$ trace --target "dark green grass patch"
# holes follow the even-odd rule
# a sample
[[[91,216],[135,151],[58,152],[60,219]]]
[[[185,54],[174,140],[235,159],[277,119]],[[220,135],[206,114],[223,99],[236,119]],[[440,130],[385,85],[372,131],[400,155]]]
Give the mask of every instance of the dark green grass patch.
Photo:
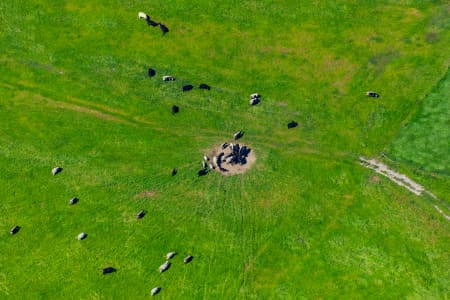
[[[393,159],[409,163],[427,171],[440,172],[450,176],[450,77],[448,72],[446,75],[423,101],[420,108],[417,113],[400,132],[398,137],[391,146],[388,152],[389,156]]]

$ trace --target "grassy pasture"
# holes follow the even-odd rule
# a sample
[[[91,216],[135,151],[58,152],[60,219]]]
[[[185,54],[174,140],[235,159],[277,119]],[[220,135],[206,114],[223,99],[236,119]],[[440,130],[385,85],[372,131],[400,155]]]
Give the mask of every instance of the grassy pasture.
[[[444,1],[366,1],[334,3],[300,1],[154,1],[78,1],[4,1],[0,3],[0,208],[0,298],[17,299],[146,299],[152,286],[160,285],[162,299],[238,299],[361,298],[449,298],[449,225],[429,204],[355,164],[356,155],[376,155],[396,137],[404,119],[417,110],[417,103],[446,72],[449,52],[448,7]],[[256,165],[243,176],[225,177],[213,173],[204,178],[195,177],[203,153],[241,129],[247,132],[242,141],[252,146],[257,156]],[[137,18],[137,11],[145,11],[156,20],[164,22],[171,30],[166,37]],[[180,90],[181,83],[209,83],[214,90],[207,92],[196,90],[184,95]],[[179,251],[170,270],[160,275],[157,271],[167,251]],[[261,105],[249,108],[246,95],[257,90],[264,96]],[[110,264],[118,269],[118,273],[102,277],[101,268]],[[367,99],[363,93],[372,88],[383,96],[378,100]],[[163,85],[159,75],[173,74],[178,81]],[[158,71],[158,79],[146,78],[146,68],[152,66]],[[63,165],[64,171],[54,178],[49,171],[56,165]],[[285,124],[292,119],[299,121],[299,128],[288,131]],[[182,265],[182,258],[189,253],[196,257],[190,265]],[[8,230],[16,224],[23,227],[16,236],[10,236]],[[143,208],[149,213],[137,222],[134,213]],[[172,117],[169,106],[179,104],[181,112]],[[77,195],[81,202],[71,208],[67,201]],[[89,237],[80,243],[75,236],[84,230]],[[174,178],[169,175],[174,166],[180,171]]]

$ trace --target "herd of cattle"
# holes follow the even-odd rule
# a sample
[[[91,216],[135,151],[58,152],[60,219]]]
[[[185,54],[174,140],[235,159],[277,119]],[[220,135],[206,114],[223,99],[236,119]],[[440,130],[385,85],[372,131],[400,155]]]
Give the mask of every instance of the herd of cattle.
[[[222,172],[228,172],[229,170],[225,168],[223,164],[227,164],[232,166],[237,164],[244,165],[247,163],[247,158],[251,151],[251,149],[244,145],[242,147],[238,144],[229,143],[225,142],[221,146],[222,151],[216,156],[212,156],[212,160],[206,155],[204,155],[202,163],[202,168],[198,172],[198,176],[202,176],[206,175],[209,171],[217,169]],[[244,133],[242,130],[234,134],[234,140],[238,140],[242,137]]]
[[[247,155],[251,152],[250,148],[231,143],[223,143],[221,147],[223,151],[213,157],[211,162],[209,157],[205,155],[202,164],[202,169],[198,172],[198,176],[202,176],[207,174],[209,170],[213,170],[217,168],[224,172],[229,171],[223,167],[224,163],[232,165],[239,164],[246,164]],[[146,20],[148,25],[154,27],[159,26],[163,35],[169,32],[169,28],[160,22],[154,22],[146,13],[138,12],[138,18]],[[167,271],[171,265],[169,261],[178,253],[169,251],[166,256],[166,260],[158,269],[160,273]],[[261,96],[257,93],[250,94],[250,105],[254,106],[260,103]],[[102,269],[104,275],[116,272],[115,267],[109,266]],[[163,75],[162,80],[167,82],[171,81],[175,81],[175,77],[168,75]],[[21,228],[20,226],[14,226],[10,231],[11,236],[17,234]],[[79,241],[86,239],[88,235],[84,231],[76,236]],[[51,170],[54,176],[62,172],[64,168],[56,167]],[[182,91],[185,92],[192,90],[194,86],[190,84],[182,86]],[[369,97],[378,98],[379,94],[373,91],[369,91],[365,94]],[[161,291],[161,287],[157,286],[151,290],[152,297]],[[157,71],[149,67],[147,73],[149,77],[154,77]],[[292,121],[287,124],[288,129],[294,128],[298,126],[298,122]],[[244,133],[242,130],[233,135],[234,140],[240,139]],[[69,205],[74,205],[80,201],[76,196],[69,200]],[[189,255],[182,260],[185,264],[189,263],[193,260],[193,256]],[[145,215],[145,211],[142,210],[137,213],[136,218],[141,220]],[[199,85],[199,89],[208,90],[212,88],[208,85],[203,83]],[[179,107],[173,104],[172,113],[174,114],[179,112]],[[172,169],[172,177],[176,174],[178,170]]]
[[[166,254],[166,262],[161,265],[158,269],[159,272],[162,273],[166,271],[170,268],[171,264],[169,261],[178,254],[173,251]],[[102,269],[102,274],[104,275],[113,273],[117,271],[117,269],[111,266],[107,266]],[[55,176],[63,171],[62,167],[59,166],[52,169],[52,175]],[[77,235],[77,240],[81,241],[87,238],[89,234],[82,232]],[[184,264],[188,264],[195,258],[191,255],[187,255],[183,260]],[[10,230],[10,234],[13,235],[17,234],[21,228],[20,226],[15,226]],[[151,290],[151,295],[153,296],[157,294],[161,291],[161,287],[157,286]],[[136,219],[142,219],[145,215],[145,210],[141,210],[136,214]],[[69,201],[69,205],[74,205],[80,201],[77,197],[72,197]],[[176,172],[175,168],[174,170],[175,174]]]

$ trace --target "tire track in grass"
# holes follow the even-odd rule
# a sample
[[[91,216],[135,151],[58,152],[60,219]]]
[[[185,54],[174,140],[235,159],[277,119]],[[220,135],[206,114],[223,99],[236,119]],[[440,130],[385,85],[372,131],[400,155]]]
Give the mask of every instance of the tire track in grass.
[[[361,165],[365,167],[373,170],[377,173],[386,177],[391,181],[400,186],[405,188],[418,196],[423,196],[423,194],[429,195],[433,200],[438,201],[439,200],[434,194],[426,190],[423,186],[416,182],[411,179],[405,175],[397,172],[393,170],[383,163],[375,159],[368,159],[361,156],[359,159]],[[446,215],[438,205],[432,204],[435,209],[446,219],[450,222],[450,216]]]

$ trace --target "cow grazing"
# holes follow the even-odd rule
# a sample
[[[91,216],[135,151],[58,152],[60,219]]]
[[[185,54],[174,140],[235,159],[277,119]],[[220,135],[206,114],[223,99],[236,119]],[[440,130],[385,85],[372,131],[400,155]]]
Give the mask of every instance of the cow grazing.
[[[208,169],[200,169],[202,170],[198,171],[198,175],[199,177],[202,176],[206,175],[208,171],[206,170]]]
[[[154,296],[158,294],[161,290],[161,289],[160,287],[156,287],[152,289],[151,292],[151,296]]]
[[[255,99],[260,98],[260,94],[256,93],[254,93],[250,95],[250,99]]]
[[[208,85],[203,83],[199,85],[199,89],[202,89],[209,90],[212,88]]]
[[[233,135],[233,137],[236,141],[237,140],[241,138],[244,134],[244,132],[242,131],[240,131],[236,133]]]
[[[21,227],[19,226],[14,226],[12,229],[11,227],[10,234],[13,235],[19,232],[19,231]]]
[[[169,32],[169,31],[168,27],[161,23],[159,23],[159,25],[163,35]]]
[[[149,17],[146,13],[142,12],[139,12],[138,14],[138,18],[141,19],[146,19],[144,20],[149,19]]]
[[[104,275],[116,272],[117,270],[115,268],[111,267],[106,267],[105,269],[104,267],[102,271],[103,275]]]
[[[148,72],[148,76],[150,77],[154,77],[156,75],[156,71],[154,69],[150,68],[149,68],[147,74]]]
[[[166,271],[170,268],[170,264],[171,265],[169,261],[167,261],[159,267],[159,272],[162,273]]]
[[[250,99],[249,103],[251,103],[249,104],[253,106],[256,105],[260,102],[259,98],[252,98],[254,99]]]
[[[173,168],[171,174],[173,176],[175,176],[177,173],[177,169],[175,168]]]
[[[55,175],[56,175],[63,171],[62,167],[58,167],[60,166],[53,168],[52,170],[52,174]]]
[[[368,91],[367,93],[366,91],[366,96],[375,98],[379,98],[379,94],[373,91]]]
[[[194,257],[190,255],[186,257],[185,257],[183,261],[184,261],[185,264],[190,263],[193,259]]]
[[[289,122],[287,126],[288,128],[289,129],[294,128],[298,126],[298,123],[294,121],[290,121],[292,122]]]
[[[193,85],[188,84],[190,85],[185,85],[182,87],[182,91],[184,92],[192,90],[194,88]]]
[[[143,210],[141,210],[137,213],[136,218],[137,219],[142,219],[145,215],[145,211]]]
[[[175,105],[173,105],[172,108],[172,113],[175,114],[179,112],[179,107]]]
[[[166,259],[168,260],[173,258],[177,253],[175,252],[170,252],[166,254]]]
[[[74,197],[69,200],[69,204],[72,205],[76,204],[79,200],[77,197]]]
[[[162,77],[162,80],[165,81],[175,81],[175,78],[174,77],[169,75],[166,75]]]
[[[77,239],[81,241],[82,240],[84,240],[87,236],[87,234],[83,232],[81,233],[77,236]]]

